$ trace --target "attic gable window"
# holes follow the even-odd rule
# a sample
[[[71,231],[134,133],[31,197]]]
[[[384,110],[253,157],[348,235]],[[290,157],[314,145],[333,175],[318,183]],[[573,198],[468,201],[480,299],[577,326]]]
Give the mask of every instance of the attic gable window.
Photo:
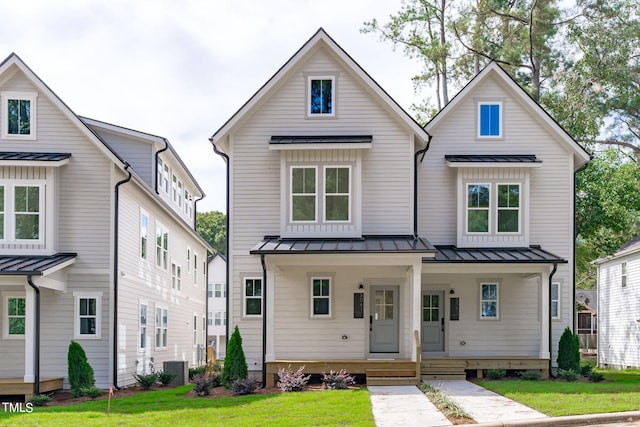
[[[8,92],[1,92],[3,113],[2,120],[2,137],[6,139],[24,139],[31,140],[35,139],[36,121],[35,123],[36,111],[36,93]]]
[[[480,102],[478,105],[478,138],[502,138],[502,102]]]
[[[308,116],[335,116],[335,77],[331,76],[310,76],[308,79]]]

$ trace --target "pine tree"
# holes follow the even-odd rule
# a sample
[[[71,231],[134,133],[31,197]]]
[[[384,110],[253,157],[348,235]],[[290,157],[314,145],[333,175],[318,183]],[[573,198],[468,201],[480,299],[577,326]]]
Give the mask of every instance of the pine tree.
[[[559,369],[566,370],[571,370],[577,373],[580,373],[580,362],[579,341],[578,336],[574,334],[569,327],[566,327],[560,339],[559,344],[558,356],[557,360]]]
[[[86,354],[81,345],[74,341],[71,341],[68,350],[68,372],[69,382],[73,396],[76,397],[82,395],[82,389],[95,387],[94,371],[88,362]]]
[[[225,387],[229,388],[234,381],[248,378],[248,368],[244,352],[242,346],[242,339],[237,325],[235,326],[234,331],[231,336],[228,345],[223,370],[222,380]]]

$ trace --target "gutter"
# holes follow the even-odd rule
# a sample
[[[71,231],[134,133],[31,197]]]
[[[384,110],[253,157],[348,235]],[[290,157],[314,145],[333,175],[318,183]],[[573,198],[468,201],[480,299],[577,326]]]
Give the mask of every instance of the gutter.
[[[113,269],[113,347],[113,364],[112,381],[113,385],[118,391],[121,387],[117,385],[118,363],[118,275],[118,269],[119,265],[118,260],[119,228],[119,187],[124,184],[130,181],[132,177],[131,171],[128,170],[130,166],[126,161],[124,171],[129,174],[126,178],[116,183],[114,188],[115,194],[114,205],[115,203],[114,214],[114,249],[113,254],[114,258]],[[156,187],[157,185],[157,178],[156,180]]]
[[[155,157],[155,182],[154,187],[156,194],[159,194],[158,185],[158,161],[160,153],[164,152],[164,151],[168,150],[169,146],[168,140],[164,139],[165,145],[165,147],[157,151],[156,150]],[[195,214],[195,206],[194,208],[194,216]]]
[[[27,282],[35,290],[35,307],[34,350],[34,395],[40,394],[40,329],[40,288],[32,281],[33,275],[29,274],[27,277]]]
[[[196,231],[197,233],[197,204],[199,201],[204,199],[204,196],[202,196],[197,199],[194,200],[193,213],[193,227]]]
[[[418,157],[422,155],[420,162],[422,162],[426,153],[430,147],[431,139],[432,141],[433,136],[429,134],[427,144],[423,149],[416,151],[414,158],[414,210],[413,215],[414,213],[413,235],[414,239],[418,239]]]
[[[554,263],[553,268],[549,276],[549,292],[548,299],[549,315],[548,313],[549,318],[548,335],[549,336],[548,341],[549,349],[550,353],[549,364],[549,375],[553,377],[552,372],[552,354],[553,354],[552,350],[553,340],[552,335],[553,317],[551,308],[552,304],[552,281],[553,277],[557,270],[558,263]],[[560,309],[560,307],[557,308]]]

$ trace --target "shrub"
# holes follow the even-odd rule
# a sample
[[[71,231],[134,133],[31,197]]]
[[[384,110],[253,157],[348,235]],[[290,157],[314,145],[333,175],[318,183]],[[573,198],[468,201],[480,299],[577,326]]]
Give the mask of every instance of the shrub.
[[[94,372],[88,361],[85,353],[81,345],[74,341],[71,341],[68,350],[68,372],[69,382],[72,394],[74,397],[78,397],[82,395],[81,389],[93,387],[95,385]]]
[[[202,366],[193,368],[189,368],[188,373],[189,371],[189,381],[192,381],[193,377],[197,375],[201,375],[206,373],[207,371],[207,367],[208,366],[204,365]]]
[[[292,371],[289,364],[289,366],[287,369],[283,368],[278,371],[278,379],[277,386],[284,392],[301,391],[308,382],[311,377],[311,375],[304,376],[304,370],[305,366],[301,366],[296,372]]]
[[[524,380],[528,380],[535,381],[540,379],[541,375],[540,371],[536,370],[529,370],[521,372],[520,371],[519,376]]]
[[[252,394],[258,387],[260,383],[254,379],[248,378],[246,379],[242,379],[234,381],[231,385],[231,391],[236,395],[245,395]]]
[[[581,365],[581,375],[585,377],[589,377],[592,371],[594,366],[592,364],[586,363],[588,364]]]
[[[145,390],[148,390],[154,385],[158,382],[159,377],[159,373],[152,373],[150,374],[133,374],[134,379],[135,379],[137,384]]]
[[[588,378],[590,382],[600,382],[604,380],[605,378],[605,376],[601,373],[593,371],[592,371],[588,373]]]
[[[559,347],[557,360],[559,369],[566,370],[571,370],[577,373],[581,372],[580,361],[579,341],[578,336],[574,334],[569,327],[566,327],[559,341]]]
[[[162,372],[158,372],[158,380],[162,386],[167,386],[175,379],[177,375],[175,373],[168,371],[160,371]]]
[[[37,394],[39,395],[34,395],[27,401],[35,406],[43,406],[47,403],[51,401],[51,399],[49,395],[43,394]]]
[[[579,375],[576,371],[570,370],[566,370],[558,368],[558,375],[559,377],[564,379],[569,382],[575,381],[578,379]]]
[[[488,369],[487,372],[487,376],[491,379],[501,379],[505,377],[506,375],[506,370],[502,369]]]
[[[216,379],[207,373],[203,374],[199,374],[195,375],[192,379],[193,385],[193,391],[195,391],[198,396],[209,395],[210,393],[210,389],[216,386]]]
[[[228,345],[223,369],[222,380],[225,387],[229,388],[234,381],[248,378],[248,368],[244,352],[242,346],[242,339],[238,328],[236,325],[231,336]]]
[[[340,371],[334,372],[332,369],[328,374],[323,372],[322,382],[325,388],[330,389],[347,389],[349,385],[355,384],[355,378],[347,373],[345,369],[341,369]]]
[[[95,398],[100,396],[103,394],[103,390],[97,387],[94,386],[92,387],[81,388],[81,393],[83,396],[87,396],[91,398]]]

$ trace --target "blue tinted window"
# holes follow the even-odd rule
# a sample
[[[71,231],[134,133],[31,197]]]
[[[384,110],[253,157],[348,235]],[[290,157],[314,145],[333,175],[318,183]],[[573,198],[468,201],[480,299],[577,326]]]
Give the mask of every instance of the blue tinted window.
[[[479,135],[481,136],[500,136],[500,104],[480,104]]]
[[[332,94],[333,96],[332,85],[333,81],[330,79],[323,79],[321,80],[311,80],[311,88],[310,86],[311,95],[310,114],[332,114]]]

